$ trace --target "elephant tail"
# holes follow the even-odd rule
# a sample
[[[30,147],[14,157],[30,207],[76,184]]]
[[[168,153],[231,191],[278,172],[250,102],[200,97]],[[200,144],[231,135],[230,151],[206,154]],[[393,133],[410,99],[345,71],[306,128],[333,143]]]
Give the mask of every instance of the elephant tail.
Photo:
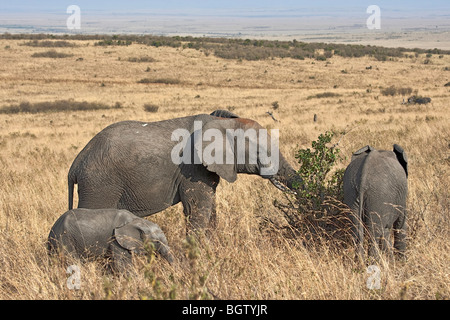
[[[363,241],[364,233],[364,226],[363,228],[365,214],[364,209],[364,195],[363,191],[360,191],[359,196],[359,209],[358,216],[360,220],[360,223],[358,229],[358,235],[361,242]]]
[[[69,210],[72,210],[73,208],[73,201],[74,185],[76,182],[76,181],[75,177],[71,176],[70,172],[68,178],[68,206]]]
[[[359,203],[357,216],[356,219],[356,236],[357,242],[356,240],[358,254],[361,259],[364,260],[364,228],[365,230],[364,224],[365,214],[364,191],[360,189],[358,196],[358,203]]]

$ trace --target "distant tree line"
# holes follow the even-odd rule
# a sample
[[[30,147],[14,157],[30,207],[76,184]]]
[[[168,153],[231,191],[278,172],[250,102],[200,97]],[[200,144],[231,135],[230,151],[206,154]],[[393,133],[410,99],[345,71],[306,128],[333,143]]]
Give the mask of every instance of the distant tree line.
[[[287,58],[301,59],[310,58],[323,61],[335,55],[343,57],[356,57],[369,56],[381,61],[393,58],[410,57],[412,52],[416,54],[427,54],[427,58],[434,54],[450,54],[450,50],[409,48],[390,48],[378,46],[329,43],[308,43],[295,40],[289,41],[240,39],[182,36],[132,35],[89,35],[81,34],[71,35],[65,34],[61,35],[45,34],[13,34],[5,33],[0,35],[0,39],[29,40],[29,45],[38,46],[40,41],[47,40],[93,40],[97,46],[127,46],[134,43],[157,47],[164,46],[178,48],[190,48],[203,51],[207,55],[211,54],[226,59],[259,60],[273,58]]]

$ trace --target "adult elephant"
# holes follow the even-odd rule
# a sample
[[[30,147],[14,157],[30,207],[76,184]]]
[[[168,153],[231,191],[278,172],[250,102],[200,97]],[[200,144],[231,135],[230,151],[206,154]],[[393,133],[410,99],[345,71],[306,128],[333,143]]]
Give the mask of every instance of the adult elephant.
[[[394,247],[402,256],[405,252],[406,224],[406,208],[408,165],[406,152],[399,145],[394,144],[393,151],[377,150],[370,146],[365,146],[354,153],[351,162],[344,173],[344,201],[351,210],[351,218],[353,226],[353,233],[359,256],[364,257],[363,242],[365,229],[369,236],[369,256],[379,258],[378,247],[384,251],[391,252],[391,230],[394,230]]]
[[[263,128],[255,121],[239,117],[228,111],[218,110],[210,114],[202,114],[156,122],[123,121],[110,125],[95,136],[76,157],[68,173],[69,197],[69,209],[73,208],[73,196],[74,184],[78,183],[79,208],[111,208],[126,209],[141,217],[152,215],[182,201],[185,216],[188,218],[190,227],[197,230],[214,225],[216,220],[215,203],[215,194],[220,178],[234,183],[239,173],[259,175],[270,180],[274,185],[281,189],[288,188],[293,189],[296,179],[295,171],[279,151],[276,145],[272,145],[273,139],[267,136]]]

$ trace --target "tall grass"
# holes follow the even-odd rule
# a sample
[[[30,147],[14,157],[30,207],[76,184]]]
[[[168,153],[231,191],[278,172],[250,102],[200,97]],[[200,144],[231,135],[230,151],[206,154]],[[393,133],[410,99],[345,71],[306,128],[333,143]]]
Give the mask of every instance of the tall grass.
[[[237,61],[215,57],[181,46],[201,41],[188,38],[145,38],[150,47],[135,43],[139,37],[129,39],[133,44],[115,47],[114,52],[106,53],[103,46],[81,45],[70,50],[84,58],[83,63],[64,60],[51,61],[51,70],[42,59],[29,59],[35,48],[17,45],[27,40],[43,40],[51,36],[29,35],[4,35],[0,48],[8,44],[14,50],[0,50],[0,61],[10,61],[2,66],[2,80],[0,84],[0,104],[8,111],[0,112],[0,275],[0,299],[358,299],[449,299],[450,249],[449,157],[448,150],[450,99],[447,87],[443,87],[448,72],[444,67],[450,63],[447,54],[441,59],[433,54],[433,64],[423,65],[420,60],[409,59],[379,63],[377,72],[366,71],[366,66],[373,63],[373,57],[345,58],[335,55],[329,58],[331,64],[317,63],[314,58]],[[368,270],[356,260],[353,244],[328,232],[338,215],[319,217],[312,211],[295,211],[298,222],[312,227],[295,230],[288,221],[290,200],[267,180],[253,175],[240,175],[235,183],[220,182],[217,188],[217,228],[209,237],[200,237],[198,243],[186,240],[185,218],[180,203],[147,218],[159,224],[166,235],[177,262],[172,266],[157,256],[136,257],[131,276],[114,276],[106,272],[102,261],[63,261],[47,257],[46,241],[49,230],[58,217],[67,210],[67,173],[74,158],[93,136],[112,123],[124,120],[157,121],[229,108],[241,117],[253,119],[268,129],[280,129],[280,150],[296,169],[295,151],[309,147],[319,134],[328,130],[348,132],[339,144],[344,159],[339,169],[350,163],[351,153],[368,144],[380,149],[390,149],[395,142],[406,150],[409,162],[408,227],[407,261],[384,259],[379,263],[381,288],[373,291],[367,287]],[[393,84],[398,88],[414,88],[431,97],[434,104],[425,106],[401,105],[401,101],[379,92]],[[180,79],[177,85],[144,85],[136,82],[147,75],[141,65],[117,57],[141,56],[153,56],[151,79]],[[67,264],[79,264],[81,272],[81,290],[72,290],[67,287]],[[85,37],[88,44],[111,36],[74,35],[49,40],[81,41]],[[110,108],[79,112],[74,101],[90,101]],[[326,92],[337,93],[341,97],[307,97]],[[163,45],[164,40],[181,42],[179,49]],[[226,44],[230,39],[209,39],[209,43]],[[126,101],[127,108],[114,108],[116,101]],[[149,107],[150,114],[143,108],[147,100],[159,109]],[[271,109],[279,122],[275,122],[265,113]],[[257,46],[242,39],[240,46]],[[108,82],[106,87],[98,87],[100,82]],[[126,40],[121,35],[113,41]],[[322,234],[318,228],[329,228]],[[275,111],[274,100],[280,105]],[[328,201],[330,207],[338,204]]]

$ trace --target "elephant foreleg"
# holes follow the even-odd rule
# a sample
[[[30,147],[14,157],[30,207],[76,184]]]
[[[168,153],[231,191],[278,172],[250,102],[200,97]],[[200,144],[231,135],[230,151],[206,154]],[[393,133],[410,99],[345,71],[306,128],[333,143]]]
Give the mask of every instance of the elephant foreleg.
[[[218,183],[209,183],[201,181],[185,183],[180,193],[180,196],[187,222],[187,232],[196,231],[211,229],[215,229],[217,222],[215,196],[215,190]]]
[[[187,221],[187,229],[189,233],[191,230],[198,231],[211,227],[216,224],[215,201],[211,195],[207,194],[201,200],[194,196],[190,196],[190,192],[187,192],[186,197],[182,202],[185,216]]]
[[[111,243],[108,249],[108,255],[110,256],[111,262],[110,266],[111,266],[113,272],[121,273],[125,273],[129,271],[129,269],[132,264],[132,256],[130,252],[129,251],[122,248],[116,243],[112,242],[114,243]]]

